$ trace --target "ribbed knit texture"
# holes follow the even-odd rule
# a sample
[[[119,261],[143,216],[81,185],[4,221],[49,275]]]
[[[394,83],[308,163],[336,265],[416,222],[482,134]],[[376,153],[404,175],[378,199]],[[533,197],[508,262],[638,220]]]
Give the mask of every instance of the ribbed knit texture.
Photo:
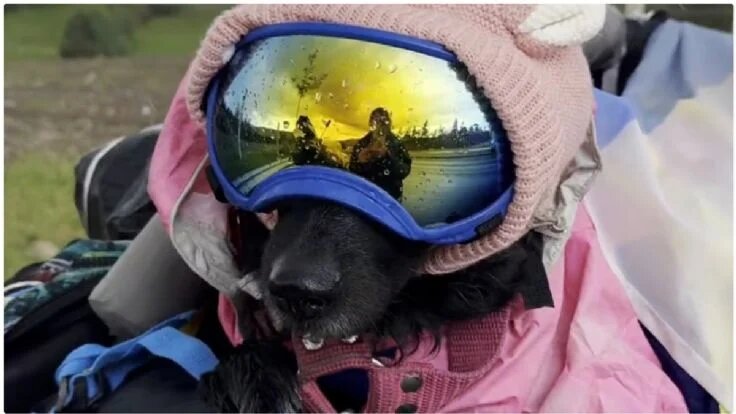
[[[519,27],[535,8],[527,5],[245,5],[236,7],[220,15],[208,31],[193,63],[188,91],[187,104],[192,116],[201,123],[205,119],[201,109],[205,91],[212,78],[225,63],[235,43],[251,29],[268,24],[291,22],[332,22],[373,28],[407,35],[440,43],[453,52],[464,62],[498,113],[510,140],[516,177],[513,200],[501,225],[470,243],[435,247],[425,265],[425,272],[432,274],[451,273],[473,264],[511,245],[528,231],[531,218],[543,197],[551,197],[558,184],[562,170],[570,161],[584,140],[592,119],[593,96],[590,76],[580,47],[560,47],[540,42],[528,33],[523,33]]]

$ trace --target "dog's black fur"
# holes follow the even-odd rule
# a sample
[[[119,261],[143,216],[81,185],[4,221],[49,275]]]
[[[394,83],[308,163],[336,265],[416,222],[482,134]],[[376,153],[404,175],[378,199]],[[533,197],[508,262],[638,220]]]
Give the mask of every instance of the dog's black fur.
[[[540,236],[532,233],[502,253],[452,275],[421,277],[418,270],[428,251],[428,246],[403,239],[350,209],[325,201],[298,200],[278,205],[279,222],[270,234],[249,231],[250,235],[263,234],[264,240],[249,239],[249,245],[240,248],[249,253],[240,259],[244,267],[259,267],[258,278],[264,291],[264,304],[270,315],[283,320],[285,330],[316,338],[342,338],[357,334],[370,334],[392,338],[404,348],[415,344],[420,332],[430,332],[437,338],[441,327],[449,322],[473,319],[498,310],[509,302],[523,280],[525,267],[529,261],[540,261],[540,244],[528,239]],[[279,344],[258,339],[252,336],[201,382],[205,397],[219,410],[245,412],[295,412],[301,409],[297,392],[296,367],[294,357]],[[296,269],[318,279],[325,274],[338,279],[334,297],[318,318],[306,318],[286,312],[276,306],[267,288],[269,277],[280,259],[279,269]]]

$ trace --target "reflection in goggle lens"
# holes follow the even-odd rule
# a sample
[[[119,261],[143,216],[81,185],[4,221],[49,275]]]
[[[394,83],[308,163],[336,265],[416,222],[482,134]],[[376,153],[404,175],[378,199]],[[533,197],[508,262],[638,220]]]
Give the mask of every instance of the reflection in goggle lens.
[[[490,205],[514,180],[508,141],[499,119],[462,65],[404,49],[350,39],[297,35],[271,38],[253,43],[235,54],[226,69],[215,112],[215,145],[217,159],[226,176],[244,196],[262,181],[279,171],[295,166],[312,165],[336,168],[358,175],[374,183],[399,201],[419,224],[425,226],[452,222],[468,216]]]

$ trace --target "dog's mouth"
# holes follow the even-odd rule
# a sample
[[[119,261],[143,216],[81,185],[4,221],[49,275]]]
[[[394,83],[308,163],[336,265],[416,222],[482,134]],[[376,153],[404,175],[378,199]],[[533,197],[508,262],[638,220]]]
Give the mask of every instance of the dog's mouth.
[[[316,338],[309,336],[302,336],[302,342],[304,346],[307,350],[316,350],[322,348],[326,340],[320,338]],[[351,336],[342,338],[341,341],[348,344],[353,344],[358,340],[359,336],[357,335],[353,335]]]
[[[331,202],[316,200],[290,200],[279,205],[279,221],[269,235],[260,260],[251,278],[260,292],[260,298],[274,328],[283,334],[290,334],[303,338],[306,348],[315,348],[328,341],[354,342],[357,336],[375,333],[397,295],[409,279],[417,275],[418,263],[423,259],[424,245],[404,240],[350,209]]]
[[[340,304],[334,304],[318,314],[299,313],[288,309],[266,289],[265,290],[257,276],[258,272],[254,271],[245,275],[239,283],[239,288],[257,300],[261,300],[266,310],[271,324],[278,332],[297,332],[303,339],[304,344],[307,349],[320,348],[327,339],[336,339],[346,343],[354,343],[360,335],[366,328],[353,321],[354,318],[339,311]],[[318,306],[305,299],[302,308],[308,308]],[[352,308],[348,304],[347,308]]]
[[[283,309],[277,305],[273,297],[267,294],[263,299],[265,308],[272,323],[276,329],[282,332],[291,332],[301,338],[306,349],[312,350],[321,348],[325,342],[333,340],[349,344],[355,343],[359,337],[367,332],[372,324],[371,318],[364,313],[341,311],[342,305],[336,305],[325,310],[317,316],[310,316],[298,315]],[[381,315],[376,315],[377,320]]]

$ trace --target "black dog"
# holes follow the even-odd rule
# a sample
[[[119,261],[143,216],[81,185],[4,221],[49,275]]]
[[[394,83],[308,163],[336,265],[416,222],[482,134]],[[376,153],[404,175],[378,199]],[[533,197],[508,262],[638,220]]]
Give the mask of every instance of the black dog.
[[[403,239],[352,210],[324,201],[298,200],[278,205],[279,222],[268,237],[262,230],[265,241],[253,240],[254,231],[249,232],[249,243],[241,249],[250,253],[241,261],[244,267],[258,267],[257,280],[263,292],[263,304],[271,320],[277,321],[282,332],[296,332],[307,341],[318,344],[327,338],[347,338],[368,333],[393,339],[403,346],[410,347],[422,332],[431,332],[438,340],[440,327],[449,322],[477,318],[498,310],[512,298],[528,273],[543,271],[541,263],[541,237],[533,232],[510,248],[478,264],[451,275],[436,277],[420,277],[420,266],[426,258],[429,246]],[[295,357],[277,342],[261,339],[251,336],[202,381],[204,396],[217,410],[228,412],[299,412],[301,407],[298,394]]]

